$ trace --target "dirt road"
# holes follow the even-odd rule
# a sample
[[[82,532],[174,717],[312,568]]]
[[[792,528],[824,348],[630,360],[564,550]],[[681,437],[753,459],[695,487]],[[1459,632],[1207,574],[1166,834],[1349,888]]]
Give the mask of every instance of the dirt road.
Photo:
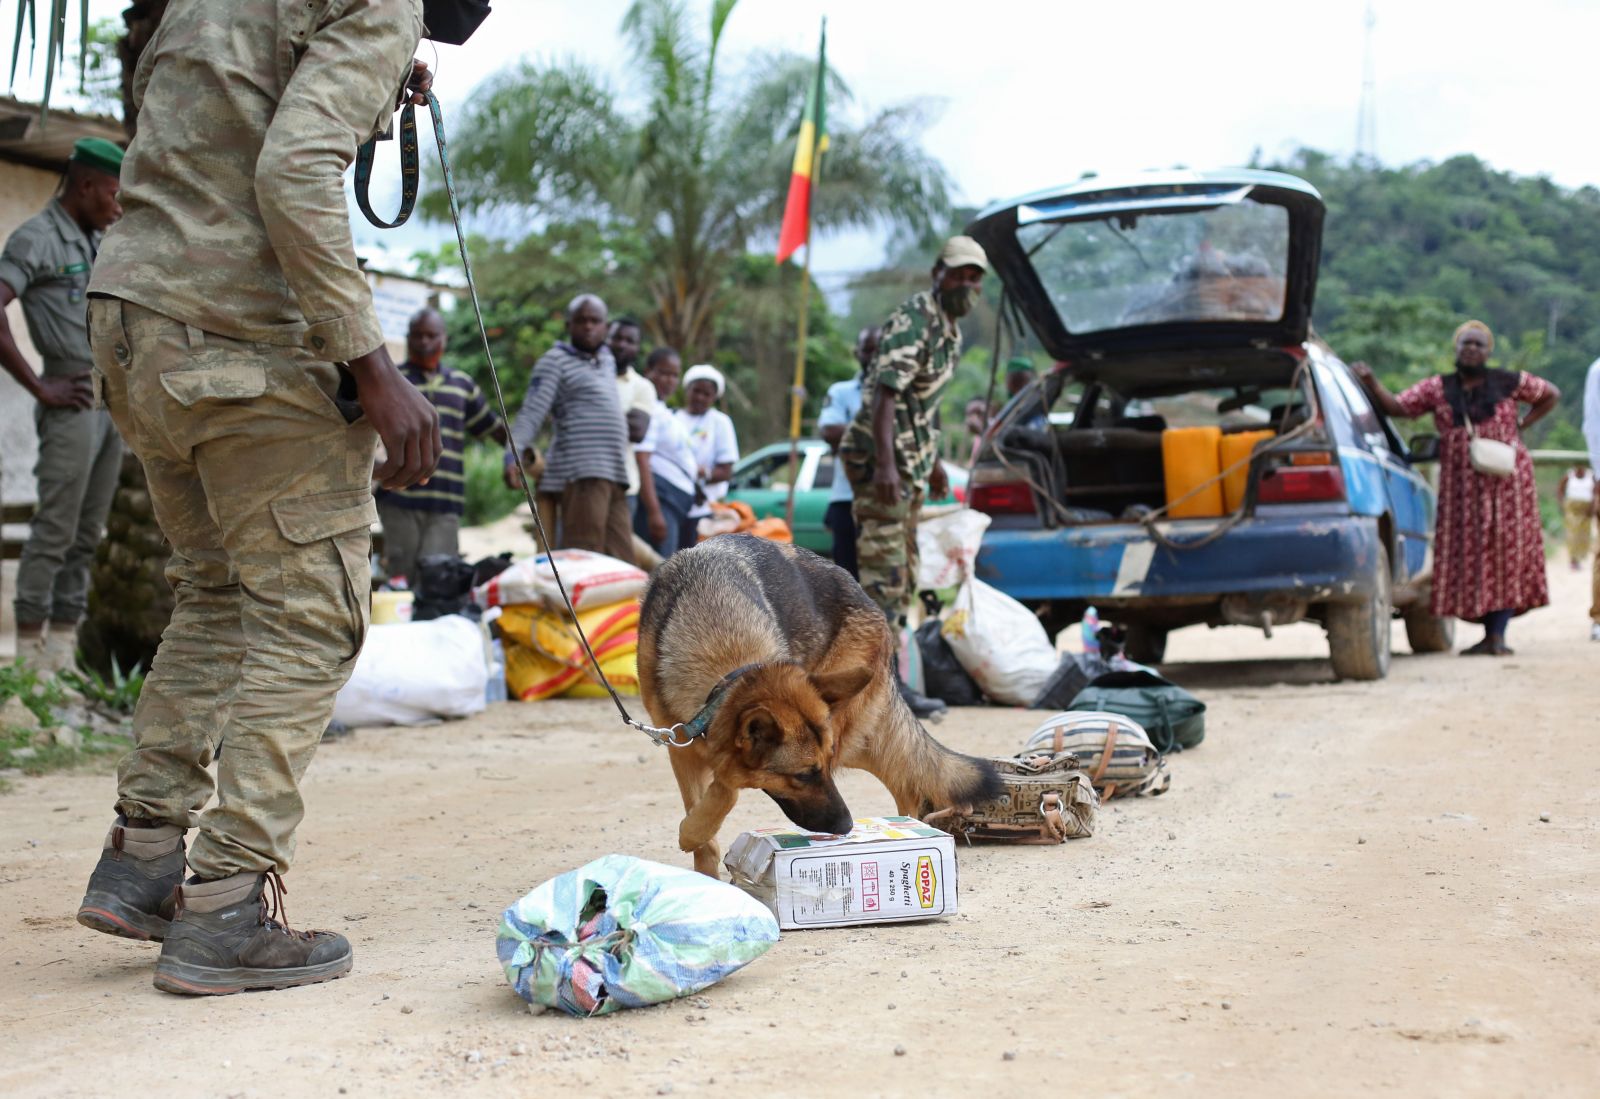
[[[0,811],[0,1094],[23,1095],[472,1096],[581,1095],[1018,1095],[1301,1096],[1398,1095],[1591,1096],[1600,1091],[1600,867],[1594,690],[1600,647],[1585,640],[1586,580],[1553,568],[1555,607],[1513,623],[1511,660],[1397,656],[1390,679],[1378,684],[1333,684],[1318,632],[1296,627],[1267,642],[1244,630],[1175,634],[1169,672],[1211,702],[1206,744],[1176,758],[1170,795],[1106,808],[1098,836],[1060,848],[963,849],[960,917],[947,923],[789,933],[765,958],[694,1000],[592,1020],[530,1015],[506,987],[492,952],[498,912],[537,882],[611,850],[676,863],[677,798],[664,757],[598,701],[507,705],[470,722],[413,730],[369,730],[321,752],[307,780],[309,810],[288,900],[293,923],[343,928],[356,946],[351,978],[308,989],[204,1001],[164,996],[149,984],[157,948],[91,934],[72,917],[107,822],[113,781],[104,773],[16,780]],[[1013,752],[1041,715],[1000,709],[959,711],[936,730],[949,744],[987,753]],[[891,810],[886,793],[856,774],[843,787],[858,815]],[[748,796],[733,819],[739,828],[779,823],[767,800]]]

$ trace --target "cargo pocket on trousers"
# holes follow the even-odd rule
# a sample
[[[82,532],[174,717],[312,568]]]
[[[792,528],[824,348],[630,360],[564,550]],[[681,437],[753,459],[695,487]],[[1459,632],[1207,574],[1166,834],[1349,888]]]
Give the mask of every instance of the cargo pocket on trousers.
[[[276,525],[285,539],[298,545],[309,545],[326,540],[333,543],[343,566],[347,604],[350,609],[353,649],[340,664],[347,665],[353,662],[363,646],[368,629],[371,582],[370,551],[370,528],[378,519],[376,504],[369,489],[362,488],[274,500],[270,506]]]
[[[163,389],[186,409],[206,400],[231,401],[256,399],[264,395],[267,388],[265,363],[250,361],[228,351],[202,351],[195,355],[190,365],[183,368],[162,373],[159,378]]]

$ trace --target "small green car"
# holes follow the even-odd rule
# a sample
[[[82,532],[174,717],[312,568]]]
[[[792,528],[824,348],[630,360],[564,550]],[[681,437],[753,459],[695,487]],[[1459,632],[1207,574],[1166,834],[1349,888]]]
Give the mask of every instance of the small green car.
[[[837,464],[825,441],[813,437],[799,440],[799,474],[795,480],[794,543],[825,556],[831,556],[832,535],[825,524],[825,515],[830,499]],[[729,482],[728,500],[743,502],[751,508],[757,518],[784,517],[788,500],[790,444],[783,442],[769,445],[744,456],[736,465]],[[965,500],[967,470],[946,461],[945,466],[953,495],[934,503]]]

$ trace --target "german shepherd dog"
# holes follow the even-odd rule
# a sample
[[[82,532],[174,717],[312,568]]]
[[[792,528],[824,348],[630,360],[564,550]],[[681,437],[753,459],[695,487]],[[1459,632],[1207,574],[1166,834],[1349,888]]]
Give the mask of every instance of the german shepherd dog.
[[[1003,792],[998,774],[988,762],[947,750],[924,730],[899,696],[893,666],[896,641],[883,614],[848,573],[809,551],[745,535],[723,535],[669,558],[655,571],[643,602],[639,624],[638,665],[643,702],[658,727],[690,722],[717,695],[710,722],[689,746],[667,748],[687,813],[679,827],[679,847],[692,854],[696,871],[719,878],[718,829],[744,788],[760,789],[774,800],[788,819],[809,832],[840,834],[850,831],[854,818],[833,781],[837,766],[861,768],[880,778],[895,798],[897,813],[912,815],[988,801]]]

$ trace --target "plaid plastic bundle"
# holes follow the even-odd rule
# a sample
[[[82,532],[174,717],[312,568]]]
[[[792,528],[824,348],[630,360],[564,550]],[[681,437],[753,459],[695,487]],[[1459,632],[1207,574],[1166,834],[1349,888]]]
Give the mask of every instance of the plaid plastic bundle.
[[[604,1014],[621,1008],[646,1006],[693,994],[725,978],[765,952],[780,937],[777,921],[767,908],[736,887],[694,872],[615,853],[543,883],[504,912],[497,937],[497,954],[512,988],[527,1001],[579,1016]]]

